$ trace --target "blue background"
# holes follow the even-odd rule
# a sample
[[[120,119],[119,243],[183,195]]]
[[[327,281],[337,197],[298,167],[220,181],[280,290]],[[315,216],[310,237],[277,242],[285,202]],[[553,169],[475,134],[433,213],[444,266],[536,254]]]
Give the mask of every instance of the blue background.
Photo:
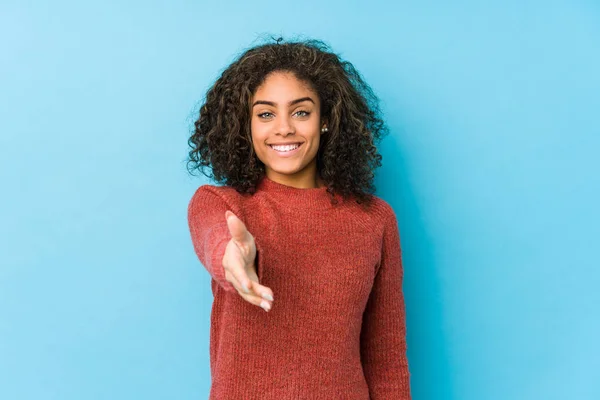
[[[0,263],[0,399],[206,399],[210,383],[208,352],[209,313],[212,300],[209,277],[193,253],[186,222],[187,204],[194,190],[207,180],[188,176],[185,167],[189,130],[203,95],[225,66],[262,34],[302,35],[323,39],[359,69],[381,99],[392,134],[382,143],[383,165],[377,176],[378,194],[392,204],[398,216],[404,257],[409,353],[413,399],[497,400],[600,399],[600,276],[598,259],[600,186],[600,3],[592,1],[414,2],[371,1],[237,2],[145,1],[126,2],[4,1],[0,7]]]

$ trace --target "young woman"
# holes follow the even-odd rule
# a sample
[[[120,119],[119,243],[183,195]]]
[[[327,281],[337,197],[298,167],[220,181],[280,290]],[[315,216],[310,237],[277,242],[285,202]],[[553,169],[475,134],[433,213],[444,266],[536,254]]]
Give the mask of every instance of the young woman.
[[[227,68],[208,91],[189,141],[190,172],[196,168],[222,186],[203,185],[192,195],[188,210],[189,227],[195,252],[210,275],[213,297],[210,334],[211,399],[372,399],[401,400],[410,399],[400,241],[396,216],[390,205],[373,194],[373,170],[382,164],[375,145],[387,130],[380,114],[376,97],[349,61],[344,61],[320,41],[286,42],[280,40],[248,49]]]

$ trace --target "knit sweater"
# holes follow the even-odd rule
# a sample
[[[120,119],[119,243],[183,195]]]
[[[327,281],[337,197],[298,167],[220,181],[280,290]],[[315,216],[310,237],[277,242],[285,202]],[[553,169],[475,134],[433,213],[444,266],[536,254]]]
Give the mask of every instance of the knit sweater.
[[[210,275],[213,298],[210,332],[211,399],[226,400],[254,399],[273,400],[302,399],[410,400],[409,371],[406,350],[405,304],[402,289],[403,273],[399,233],[395,213],[388,203],[377,196],[368,211],[355,201],[336,195],[339,204],[332,204],[325,188],[295,188],[274,181],[265,176],[259,183],[255,194],[241,194],[231,187],[204,185],[198,188],[188,204],[188,220],[194,251]],[[230,210],[240,218],[254,237],[257,252],[255,264],[260,283],[272,289],[275,299],[269,312],[244,300],[226,279],[222,261],[227,243],[231,238],[225,217],[226,210]]]

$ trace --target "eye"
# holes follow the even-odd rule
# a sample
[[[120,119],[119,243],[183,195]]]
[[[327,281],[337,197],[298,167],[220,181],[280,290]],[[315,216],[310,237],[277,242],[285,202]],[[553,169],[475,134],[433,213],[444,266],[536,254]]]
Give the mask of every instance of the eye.
[[[266,118],[265,115],[272,115],[272,113],[268,112],[263,112],[265,113],[258,114],[259,119],[260,118],[264,118],[262,119]]]
[[[298,116],[305,117],[307,116],[310,115],[310,112],[302,110],[300,110],[295,113],[300,115]]]

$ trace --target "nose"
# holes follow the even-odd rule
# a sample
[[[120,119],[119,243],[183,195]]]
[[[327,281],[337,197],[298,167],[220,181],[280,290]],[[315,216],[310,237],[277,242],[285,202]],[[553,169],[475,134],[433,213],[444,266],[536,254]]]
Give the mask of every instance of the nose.
[[[280,135],[284,136],[284,137],[290,134],[294,134],[295,132],[295,128],[291,119],[291,117],[285,116],[279,118],[279,122],[277,126],[277,134]]]

